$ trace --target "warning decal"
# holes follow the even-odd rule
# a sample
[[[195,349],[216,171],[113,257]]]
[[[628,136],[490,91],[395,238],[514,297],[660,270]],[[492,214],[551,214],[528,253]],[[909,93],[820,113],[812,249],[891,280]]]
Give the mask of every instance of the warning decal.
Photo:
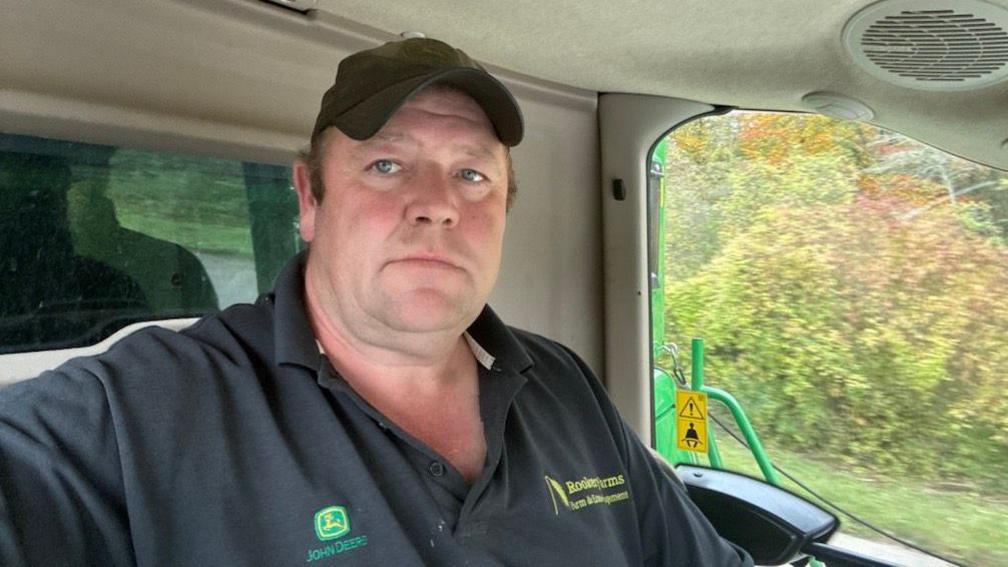
[[[707,394],[698,392],[679,390],[676,394],[677,426],[677,447],[682,450],[703,453],[707,453]]]

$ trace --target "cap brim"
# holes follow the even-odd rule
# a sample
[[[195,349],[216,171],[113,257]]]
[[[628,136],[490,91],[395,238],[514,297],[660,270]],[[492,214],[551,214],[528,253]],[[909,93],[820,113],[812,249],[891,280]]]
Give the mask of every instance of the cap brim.
[[[410,97],[432,84],[445,84],[455,87],[471,96],[482,108],[493,125],[501,142],[508,146],[516,146],[523,139],[523,118],[517,102],[505,86],[486,72],[468,68],[455,68],[418,76],[384,89],[337,117],[332,123],[348,136],[357,140],[364,140],[374,136],[391,117]]]

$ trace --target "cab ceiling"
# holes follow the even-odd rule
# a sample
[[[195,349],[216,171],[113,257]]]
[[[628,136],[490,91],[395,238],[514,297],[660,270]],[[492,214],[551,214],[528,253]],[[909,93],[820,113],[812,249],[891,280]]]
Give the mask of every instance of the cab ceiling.
[[[772,0],[750,1],[684,0],[665,1],[531,0],[461,3],[456,0],[401,1],[397,0],[319,0],[317,9],[392,33],[418,31],[457,45],[479,60],[530,76],[597,92],[627,92],[667,96],[753,109],[804,110],[801,97],[815,91],[829,91],[857,99],[875,110],[874,122],[957,154],[1001,168],[1008,168],[1008,81],[976,90],[953,92],[930,92],[891,85],[872,76],[855,64],[842,45],[842,32],[847,21],[872,0]],[[1008,0],[992,0],[988,3],[1008,10]]]
[[[234,154],[253,158],[258,148],[272,148],[256,159],[284,162],[309,132],[319,96],[331,82],[338,59],[350,51],[378,44],[406,31],[418,31],[455,44],[502,73],[514,85],[563,85],[554,91],[590,101],[596,93],[616,92],[658,95],[750,109],[803,110],[802,97],[817,90],[838,93],[867,104],[876,114],[872,122],[974,160],[1008,170],[1008,81],[973,90],[932,92],[887,84],[856,65],[842,44],[843,26],[871,0],[770,0],[748,1],[688,0],[603,2],[598,0],[524,0],[497,2],[460,2],[456,0],[316,0],[314,10],[305,14],[259,0],[77,0],[73,2],[8,2],[0,22],[0,118],[5,130],[106,143],[123,142],[123,132],[136,134],[136,144],[154,147],[173,132],[181,139],[214,140],[206,146],[216,151],[222,140],[237,146]],[[1008,12],[1008,0],[990,0],[990,5]],[[905,0],[935,5],[943,0]],[[954,9],[958,0],[944,0]]]

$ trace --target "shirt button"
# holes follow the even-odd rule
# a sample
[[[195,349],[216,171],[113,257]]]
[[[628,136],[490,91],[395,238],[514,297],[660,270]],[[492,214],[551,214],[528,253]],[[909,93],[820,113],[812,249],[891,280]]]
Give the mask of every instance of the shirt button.
[[[443,464],[437,461],[432,461],[429,466],[429,471],[433,476],[438,477],[443,476],[445,472],[445,468]]]

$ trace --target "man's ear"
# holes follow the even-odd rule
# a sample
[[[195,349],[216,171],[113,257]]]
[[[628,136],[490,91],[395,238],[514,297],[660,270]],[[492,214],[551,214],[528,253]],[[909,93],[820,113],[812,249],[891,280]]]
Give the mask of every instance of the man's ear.
[[[293,183],[298,196],[299,210],[299,219],[300,235],[305,242],[311,242],[314,237],[316,212],[317,214],[318,203],[311,190],[311,174],[309,166],[304,160],[298,159],[293,164]]]

